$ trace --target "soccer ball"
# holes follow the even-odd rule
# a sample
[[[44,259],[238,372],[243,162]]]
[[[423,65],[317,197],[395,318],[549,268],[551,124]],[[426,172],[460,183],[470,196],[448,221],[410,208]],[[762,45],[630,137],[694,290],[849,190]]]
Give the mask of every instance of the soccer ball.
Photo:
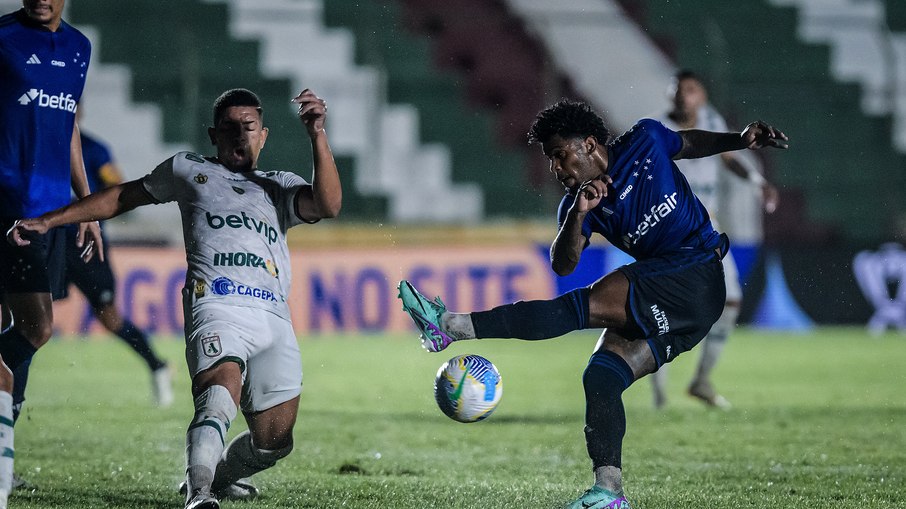
[[[454,420],[467,423],[480,421],[490,416],[500,401],[502,394],[502,378],[496,367],[486,358],[476,355],[461,355],[451,359],[440,367],[435,378],[434,392],[436,401],[442,412]]]

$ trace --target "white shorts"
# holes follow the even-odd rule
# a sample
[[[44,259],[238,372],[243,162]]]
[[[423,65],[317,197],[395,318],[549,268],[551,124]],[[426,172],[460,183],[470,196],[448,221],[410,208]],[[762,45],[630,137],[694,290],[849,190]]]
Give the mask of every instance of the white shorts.
[[[290,321],[266,310],[213,303],[204,303],[185,308],[186,358],[190,375],[193,379],[198,373],[226,361],[236,361],[242,370],[243,387],[240,405],[244,412],[257,412],[268,409],[297,397],[301,393],[302,375],[301,357],[296,337]]]
[[[729,302],[740,302],[742,299],[742,291],[739,279],[738,269],[732,254],[732,247],[730,252],[722,259],[724,269],[726,289],[726,300]]]

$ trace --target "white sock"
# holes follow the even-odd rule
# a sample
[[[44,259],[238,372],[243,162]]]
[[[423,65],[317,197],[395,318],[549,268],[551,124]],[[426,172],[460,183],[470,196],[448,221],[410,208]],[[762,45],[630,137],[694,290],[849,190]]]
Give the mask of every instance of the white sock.
[[[214,385],[207,389],[195,399],[195,415],[187,432],[186,443],[188,499],[191,499],[196,492],[209,493],[214,477],[215,468],[224,449],[225,437],[231,421],[236,417],[237,408],[228,390],[221,385]]]
[[[278,460],[288,455],[292,449],[292,445],[276,450],[257,449],[252,442],[250,431],[245,431],[234,438],[224,452],[217,466],[213,486],[214,491],[221,489],[241,479],[246,478],[275,465]]]
[[[0,391],[0,509],[6,509],[8,497],[12,489],[13,462],[14,450],[13,414],[12,409],[12,395],[4,391]]]
[[[653,401],[655,408],[662,408],[666,403],[666,393],[668,364],[664,364],[656,371],[650,375],[653,393]]]
[[[703,341],[703,347],[696,374],[693,384],[697,382],[710,382],[710,374],[722,353],[724,346],[729,335],[736,328],[736,323],[739,313],[739,307],[735,305],[727,305],[724,309],[722,314],[714,324],[706,337]]]

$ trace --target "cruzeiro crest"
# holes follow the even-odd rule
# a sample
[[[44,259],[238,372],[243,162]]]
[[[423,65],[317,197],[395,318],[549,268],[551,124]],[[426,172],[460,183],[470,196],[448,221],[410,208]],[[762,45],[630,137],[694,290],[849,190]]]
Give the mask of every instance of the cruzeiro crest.
[[[217,357],[223,352],[219,335],[209,335],[209,336],[201,338],[201,348],[206,357]]]

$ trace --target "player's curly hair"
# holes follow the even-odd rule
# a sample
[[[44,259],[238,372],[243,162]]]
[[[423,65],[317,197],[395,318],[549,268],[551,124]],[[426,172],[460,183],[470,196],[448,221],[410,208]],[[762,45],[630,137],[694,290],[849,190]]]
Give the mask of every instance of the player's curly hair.
[[[213,115],[214,125],[217,125],[223,113],[227,108],[237,106],[247,106],[256,108],[259,114],[263,116],[263,112],[260,99],[256,94],[247,89],[241,88],[235,88],[223,92],[215,101],[213,105]]]
[[[538,113],[527,135],[529,144],[542,144],[556,134],[565,139],[579,137],[584,138],[590,135],[595,136],[599,143],[604,144],[609,141],[610,133],[603,120],[587,103],[563,99]]]

